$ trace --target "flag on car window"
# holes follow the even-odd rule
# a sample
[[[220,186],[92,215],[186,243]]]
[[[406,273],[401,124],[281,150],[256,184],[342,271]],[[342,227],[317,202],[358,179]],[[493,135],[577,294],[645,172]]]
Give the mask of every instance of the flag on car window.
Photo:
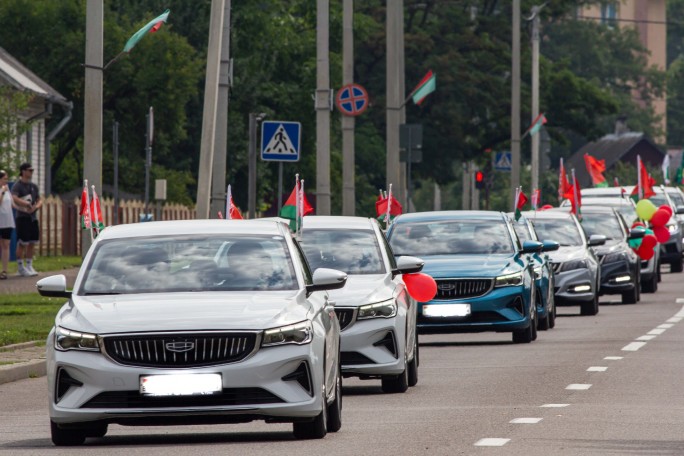
[[[84,180],[84,186],[82,192],[81,199],[80,212],[79,212],[81,224],[81,228],[85,230],[91,228],[91,213],[90,208],[89,195],[87,185],[87,180]]]
[[[521,212],[524,206],[528,201],[527,197],[522,190],[522,187],[518,187],[516,190],[515,199],[515,220],[518,221],[521,216]]]
[[[653,189],[653,185],[655,185],[655,180],[650,176],[646,167],[643,163],[639,155],[637,155],[637,171],[638,175],[637,184],[629,196],[636,201],[643,199],[647,199],[655,195]]]
[[[92,185],[93,198],[92,198],[90,211],[91,217],[91,225],[94,232],[95,236],[101,232],[105,227],[102,212],[100,201],[98,196],[95,190],[95,186]]]
[[[303,191],[303,186],[299,179],[299,175],[297,173],[296,178],[295,186],[290,195],[283,206],[280,211],[279,216],[290,220],[290,226],[293,231],[297,231],[298,218],[314,213],[314,208],[312,207]],[[299,212],[299,217],[296,216]]]

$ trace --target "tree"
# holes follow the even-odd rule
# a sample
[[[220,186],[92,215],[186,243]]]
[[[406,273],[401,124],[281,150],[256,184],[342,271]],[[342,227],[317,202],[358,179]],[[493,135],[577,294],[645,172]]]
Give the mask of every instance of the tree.
[[[0,167],[5,167],[5,169],[18,169],[21,163],[28,160],[27,151],[20,150],[15,147],[16,143],[15,139],[19,137],[31,129],[31,122],[26,120],[26,110],[31,99],[35,96],[27,92],[20,91],[10,86],[0,86]]]

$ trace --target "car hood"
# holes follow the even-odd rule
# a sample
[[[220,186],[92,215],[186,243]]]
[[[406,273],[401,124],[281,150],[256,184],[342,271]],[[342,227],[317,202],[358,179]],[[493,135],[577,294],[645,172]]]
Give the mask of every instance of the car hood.
[[[335,306],[357,306],[380,302],[392,298],[395,285],[391,278],[391,274],[376,274],[372,275],[348,275],[347,282],[343,288],[329,291],[330,298],[335,301]]]
[[[549,257],[553,263],[560,263],[584,258],[588,255],[585,247],[581,246],[561,246],[558,250],[549,252]]]
[[[450,278],[455,276],[462,277],[493,277],[519,271],[524,265],[512,255],[454,255],[452,256],[423,256],[421,257],[425,262],[422,272],[430,275],[434,278]]]
[[[276,292],[219,292],[151,294],[93,296],[72,296],[72,300],[63,307],[57,317],[56,323],[66,328],[79,331],[101,334],[132,332],[217,330],[241,329],[246,330],[260,330],[305,320],[310,309],[303,291],[278,291]]]

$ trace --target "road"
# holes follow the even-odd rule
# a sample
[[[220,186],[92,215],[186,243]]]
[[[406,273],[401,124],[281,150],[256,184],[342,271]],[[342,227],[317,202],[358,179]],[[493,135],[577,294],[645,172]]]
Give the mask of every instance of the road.
[[[44,377],[0,385],[0,454],[166,455],[171,454],[271,455],[298,454],[325,455],[594,455],[684,455],[684,397],[681,393],[684,376],[684,300],[683,274],[665,274],[657,294],[642,294],[642,301],[635,305],[619,305],[612,296],[602,298],[600,312],[596,317],[580,317],[578,307],[560,307],[556,328],[539,334],[538,341],[524,345],[513,345],[508,334],[439,335],[421,336],[419,384],[406,394],[382,395],[378,382],[345,379],[343,429],[318,441],[296,441],[291,437],[291,425],[255,423],[236,425],[137,428],[112,425],[105,439],[89,439],[83,448],[56,448],[50,443]]]

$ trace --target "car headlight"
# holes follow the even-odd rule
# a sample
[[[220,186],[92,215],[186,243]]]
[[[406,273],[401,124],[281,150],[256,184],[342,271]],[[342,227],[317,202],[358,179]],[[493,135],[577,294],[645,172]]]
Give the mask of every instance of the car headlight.
[[[576,260],[570,261],[563,263],[561,267],[561,271],[566,271],[585,268],[584,269],[588,268],[587,260],[583,259],[581,260]]]
[[[95,334],[83,333],[69,330],[58,326],[55,331],[54,344],[56,349],[62,351],[73,350],[96,351],[100,351],[98,340],[98,338]]]
[[[676,224],[668,224],[667,227],[670,233],[673,233],[678,231],[679,230],[679,226]]]
[[[542,278],[542,266],[538,266],[533,269],[534,274],[534,279],[537,280]]]
[[[262,347],[289,344],[296,344],[301,345],[311,342],[313,334],[313,329],[311,321],[305,321],[272,329],[265,330],[263,334]]]
[[[390,318],[395,316],[397,312],[397,307],[393,299],[378,303],[360,306],[357,315],[357,320],[376,318]]]
[[[497,277],[495,280],[495,287],[512,286],[518,286],[523,284],[523,271],[515,273],[509,274]]]
[[[616,253],[611,253],[606,255],[604,258],[603,262],[606,263],[610,263],[622,261],[626,258],[624,253],[622,252],[614,252]]]

